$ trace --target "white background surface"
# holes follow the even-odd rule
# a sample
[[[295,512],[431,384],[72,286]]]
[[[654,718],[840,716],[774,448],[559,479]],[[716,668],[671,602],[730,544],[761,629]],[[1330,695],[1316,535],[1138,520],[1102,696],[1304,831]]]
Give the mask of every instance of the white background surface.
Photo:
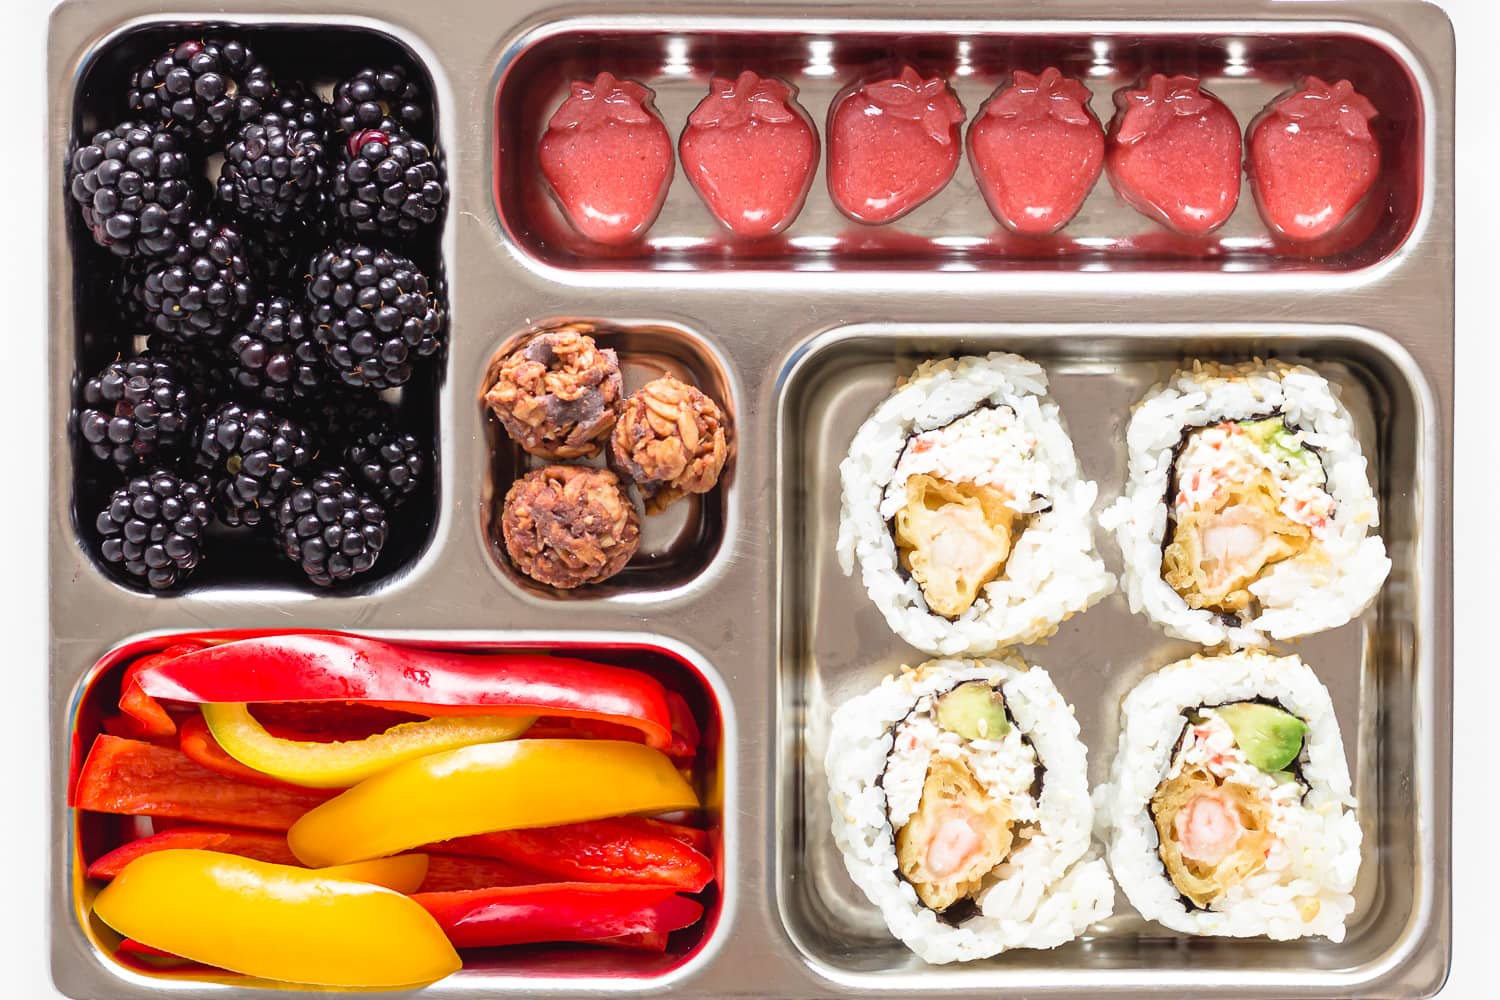
[[[52,429],[42,427],[45,325],[43,171],[45,27],[52,0],[0,0],[5,20],[0,32],[0,295],[0,637],[0,1000],[45,1000],[56,997],[47,972],[44,886],[46,873],[46,685],[43,522],[45,450]],[[1497,619],[1500,500],[1500,450],[1492,431],[1497,414],[1500,319],[1500,116],[1500,22],[1496,0],[1439,0],[1454,22],[1459,47],[1457,360],[1455,577],[1456,583],[1454,842],[1454,963],[1444,1000],[1500,996],[1496,966],[1500,956],[1500,849],[1496,842],[1500,788],[1494,739],[1500,728],[1500,668],[1491,634]]]

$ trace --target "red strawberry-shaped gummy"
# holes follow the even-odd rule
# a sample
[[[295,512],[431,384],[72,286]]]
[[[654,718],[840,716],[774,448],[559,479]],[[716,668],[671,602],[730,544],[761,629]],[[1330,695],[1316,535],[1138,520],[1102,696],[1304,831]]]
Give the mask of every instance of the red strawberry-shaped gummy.
[[[1331,85],[1316,77],[1306,77],[1297,90],[1277,98],[1252,122],[1248,134],[1250,180],[1257,206],[1269,229],[1283,237],[1296,240],[1314,239],[1333,231],[1344,221],[1373,185],[1379,170],[1380,153],[1368,122],[1378,114],[1374,106],[1345,79]]]
[[[819,153],[819,141],[803,109],[795,102],[793,87],[776,78],[763,78],[747,70],[734,79],[713,78],[709,93],[692,113],[679,142],[679,153],[688,179],[718,221],[737,235],[752,238],[770,236],[788,227],[800,211],[808,192]]]
[[[995,218],[1010,230],[1025,235],[1044,235],[1062,228],[1076,213],[1101,173],[1104,150],[1104,130],[1089,108],[1090,91],[1078,80],[1063,76],[1057,68],[1048,67],[1038,76],[1017,69],[1010,83],[993,94],[969,129],[967,139],[969,159],[980,189]]]
[[[605,71],[591,83],[573,81],[570,95],[552,116],[540,145],[540,165],[544,176],[573,226],[588,239],[607,244],[625,243],[638,237],[656,220],[670,183],[674,164],[671,138],[651,104],[652,91],[635,81],[621,81]]]
[[[1117,111],[1110,128],[1106,165],[1112,185],[1122,199],[1146,216],[1186,235],[1203,235],[1225,223],[1236,207],[1240,187],[1241,143],[1238,123],[1227,107],[1191,77],[1153,74],[1143,89],[1122,88],[1114,95]]]
[[[829,113],[828,189],[836,205],[847,216],[859,222],[877,224],[895,220],[939,192],[953,176],[960,156],[960,126],[966,117],[961,103],[942,78],[924,78],[908,65],[896,77],[856,85],[836,98]]]

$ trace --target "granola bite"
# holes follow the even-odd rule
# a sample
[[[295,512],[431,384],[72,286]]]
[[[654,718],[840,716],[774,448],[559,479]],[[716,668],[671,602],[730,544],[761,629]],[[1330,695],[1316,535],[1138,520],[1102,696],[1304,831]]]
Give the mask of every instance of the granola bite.
[[[647,514],[659,513],[685,495],[706,493],[716,485],[729,453],[725,416],[718,405],[700,390],[667,374],[642,386],[625,401],[611,438],[611,464],[635,482],[643,495]]]
[[[622,570],[637,550],[641,539],[638,514],[611,471],[587,467],[554,465],[531,471],[513,483],[504,501],[501,525],[506,550],[518,569],[538,582],[564,590],[605,581]]]
[[[534,335],[500,362],[495,380],[483,398],[508,432],[529,453],[549,460],[587,458],[598,454],[614,424],[623,389],[615,351],[598,347],[583,325],[572,325]]]

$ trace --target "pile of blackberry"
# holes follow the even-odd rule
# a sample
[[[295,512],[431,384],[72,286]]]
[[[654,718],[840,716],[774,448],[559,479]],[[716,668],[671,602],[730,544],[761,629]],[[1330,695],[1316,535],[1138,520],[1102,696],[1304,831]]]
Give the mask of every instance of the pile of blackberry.
[[[131,582],[157,590],[178,589],[198,566],[223,550],[228,568],[253,545],[276,551],[315,585],[334,586],[371,569],[391,538],[426,529],[397,512],[432,483],[431,446],[403,420],[402,387],[442,355],[448,330],[442,285],[412,259],[429,260],[449,197],[444,161],[434,141],[432,99],[409,66],[368,66],[337,80],[310,67],[289,79],[237,38],[201,37],[178,41],[132,71],[119,94],[119,123],[80,138],[68,165],[68,190],[78,209],[82,240],[104,248],[87,266],[116,299],[105,312],[120,328],[103,331],[118,352],[104,367],[78,373],[81,389],[71,426],[80,462],[94,461],[119,485],[101,509],[81,512],[80,522],[93,524],[97,554]],[[317,95],[331,83],[331,104]]]

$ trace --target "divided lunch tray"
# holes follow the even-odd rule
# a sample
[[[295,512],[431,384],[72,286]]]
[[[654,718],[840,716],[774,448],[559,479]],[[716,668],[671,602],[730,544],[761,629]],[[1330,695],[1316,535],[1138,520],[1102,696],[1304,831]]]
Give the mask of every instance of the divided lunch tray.
[[[178,633],[330,628],[425,645],[547,649],[654,661],[689,690],[712,724],[705,796],[718,828],[719,896],[697,937],[659,957],[541,950],[493,954],[421,993],[436,998],[624,993],[757,997],[1161,994],[1398,997],[1433,995],[1446,977],[1450,953],[1451,515],[1453,352],[1453,36],[1444,14],[1418,2],[999,2],[746,4],[519,0],[183,2],[69,0],[53,15],[49,45],[50,495],[51,966],[58,989],[75,998],[255,996],[243,981],[162,980],[115,964],[88,921],[81,853],[95,831],[65,804],[73,741],[90,737],[117,663]],[[1193,939],[1141,920],[1119,893],[1115,914],[1069,945],[960,965],[925,966],[896,942],[847,876],[831,839],[822,760],[832,707],[901,665],[926,659],[891,633],[859,583],[837,567],[838,463],[869,410],[925,357],[1011,350],[1043,364],[1101,510],[1123,487],[1128,407],[1180,362],[1274,356],[1308,361],[1341,388],[1368,457],[1393,571],[1374,606],[1344,628],[1273,648],[1301,654],[1332,691],[1359,800],[1365,843],[1354,912],[1344,942]],[[127,589],[94,562],[67,425],[79,373],[92,366],[101,323],[63,174],[72,142],[93,120],[96,82],[189,26],[233,26],[248,39],[292,32],[299,47],[341,60],[400,48],[431,77],[452,193],[439,247],[450,310],[450,348],[428,394],[438,473],[430,534],[366,585],[323,595],[276,579],[208,577],[167,598]],[[602,250],[573,235],[541,186],[535,141],[570,80],[606,70],[647,83],[674,139],[712,76],[750,68],[791,81],[821,134],[832,95],[861,72],[898,58],[950,78],[970,117],[1009,70],[1056,64],[1089,83],[1096,113],[1108,120],[1110,94],[1148,69],[1199,74],[1244,124],[1301,73],[1349,79],[1378,106],[1383,168],[1373,196],[1352,223],[1313,248],[1271,241],[1245,187],[1233,219],[1208,238],[1175,238],[1119,203],[1103,178],[1060,235],[1032,241],[998,235],[965,162],[942,194],[891,226],[859,227],[836,213],[819,169],[802,215],[781,239],[743,245],[721,234],[679,169],[660,217],[640,243]],[[574,319],[597,323],[632,383],[664,369],[690,373],[732,416],[738,450],[716,492],[647,522],[641,556],[608,584],[563,594],[533,585],[511,568],[491,532],[497,503],[522,464],[480,403],[490,361],[525,332]],[[1116,743],[1119,697],[1151,670],[1194,651],[1130,612],[1118,591],[1021,655],[1048,668],[1081,722],[1093,785],[1104,777]],[[1112,572],[1120,554],[1101,530],[1095,537]]]

